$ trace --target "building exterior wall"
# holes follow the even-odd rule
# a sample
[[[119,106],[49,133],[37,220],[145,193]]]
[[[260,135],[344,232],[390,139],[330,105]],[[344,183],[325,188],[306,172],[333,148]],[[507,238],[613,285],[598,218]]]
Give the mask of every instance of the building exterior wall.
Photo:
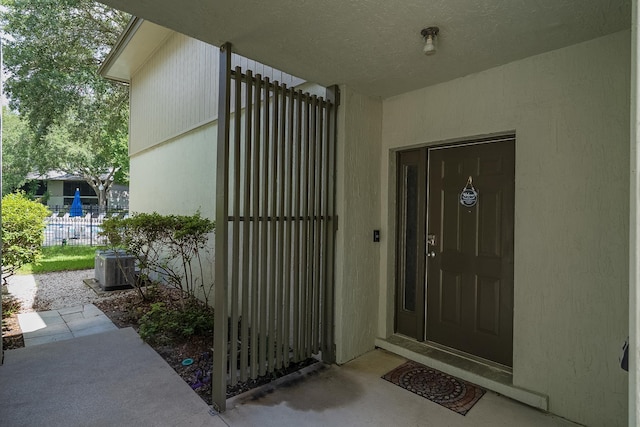
[[[395,200],[394,159],[396,150],[505,132],[516,132],[514,358],[513,385],[549,396],[549,411],[587,425],[627,425],[627,374],[618,365],[619,348],[628,334],[629,128],[629,32],[625,31],[391,98],[383,102],[381,178],[381,219],[393,235]],[[384,337],[393,333],[393,282],[394,256],[393,241],[381,246],[379,334]]]
[[[336,211],[338,218],[338,228],[336,236],[335,305],[335,315],[336,359],[338,363],[344,363],[361,354],[374,348],[374,341],[377,335],[378,299],[377,287],[380,258],[379,243],[373,243],[373,229],[380,229],[380,215],[379,174],[381,134],[382,102],[360,94],[343,85],[340,95],[337,144]]]
[[[175,137],[199,124],[209,121],[217,117],[217,50],[212,46],[180,34],[174,33],[131,78],[131,102],[130,154],[134,155],[159,143]]]
[[[218,72],[219,48],[178,33],[174,33],[155,52],[131,78],[131,94],[130,155],[134,155],[158,144],[170,140],[174,140],[183,134],[217,119],[218,97]],[[236,55],[232,55],[232,66],[240,66],[245,70],[250,69],[255,73],[291,86],[299,84],[302,80],[249,59]]]
[[[216,176],[215,177],[216,148],[213,142],[216,138],[217,127],[215,123],[195,130],[177,139],[132,156],[130,160],[130,211],[135,212],[156,212],[164,214],[193,215],[198,208],[202,215],[211,218],[215,218],[215,209],[214,205]]]

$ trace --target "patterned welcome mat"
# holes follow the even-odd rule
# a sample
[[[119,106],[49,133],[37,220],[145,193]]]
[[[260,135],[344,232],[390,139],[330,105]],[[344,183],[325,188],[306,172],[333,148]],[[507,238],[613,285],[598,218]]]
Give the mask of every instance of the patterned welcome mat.
[[[472,384],[450,376],[444,373],[412,361],[408,361],[381,377],[388,381],[460,414],[465,415],[484,394],[484,390]]]

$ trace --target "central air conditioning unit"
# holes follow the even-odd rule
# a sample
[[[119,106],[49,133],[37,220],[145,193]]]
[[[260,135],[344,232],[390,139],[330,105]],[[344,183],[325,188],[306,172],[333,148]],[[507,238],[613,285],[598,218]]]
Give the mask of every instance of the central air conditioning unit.
[[[97,251],[95,259],[95,279],[103,290],[108,291],[132,288],[135,278],[135,257],[123,251],[110,251]]]

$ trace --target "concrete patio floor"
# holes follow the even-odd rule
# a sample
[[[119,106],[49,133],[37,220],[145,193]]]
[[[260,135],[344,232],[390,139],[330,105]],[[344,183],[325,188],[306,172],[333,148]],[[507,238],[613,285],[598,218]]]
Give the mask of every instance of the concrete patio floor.
[[[329,425],[352,426],[390,426],[461,427],[465,426],[482,427],[517,427],[576,426],[573,423],[529,407],[507,398],[488,391],[465,416],[459,414],[383,380],[381,376],[403,363],[406,359],[378,348],[340,367],[330,366],[306,375],[297,374],[279,386],[268,386],[263,390],[248,393],[228,401],[228,410],[219,416],[230,426],[325,426]]]
[[[132,328],[128,328],[77,338],[6,351],[4,365],[0,366],[0,426],[228,426],[378,426],[401,425],[428,426],[537,426],[573,426],[568,421],[549,415],[488,391],[465,417],[392,384],[379,377],[407,360],[383,350],[375,350],[343,366],[324,366],[280,379],[279,383],[246,393],[228,401],[228,410],[222,414],[214,413],[153,349],[143,342]]]

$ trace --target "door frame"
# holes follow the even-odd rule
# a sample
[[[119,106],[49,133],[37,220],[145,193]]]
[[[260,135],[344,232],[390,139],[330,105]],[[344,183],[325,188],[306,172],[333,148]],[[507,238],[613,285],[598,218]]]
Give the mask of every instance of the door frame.
[[[426,322],[426,286],[419,287],[419,283],[426,283],[426,266],[424,238],[420,237],[426,235],[426,220],[427,201],[428,151],[422,147],[415,149],[401,151],[396,154],[397,176],[396,189],[398,202],[395,207],[397,220],[396,224],[395,289],[394,305],[395,309],[394,320],[394,332],[399,333],[420,341],[424,341]],[[409,219],[407,215],[408,203],[403,190],[407,187],[401,177],[412,166],[417,167],[416,180],[415,186],[417,191],[414,210],[416,220],[414,226],[416,233],[414,251],[405,251],[408,234],[406,230]],[[416,282],[413,292],[413,310],[405,308],[407,269],[401,265],[407,262],[409,252],[413,252],[415,267],[412,272],[412,280]]]
[[[424,196],[425,203],[423,228],[425,242],[427,237],[428,217],[428,178],[430,165],[428,154],[429,150],[438,149],[443,149],[509,141],[513,141],[515,150],[516,136],[515,130],[488,135],[432,142],[409,147],[399,147],[391,152],[389,172],[389,180],[390,200],[396,202],[393,208],[389,210],[389,225],[394,237],[389,242],[388,253],[393,255],[390,264],[389,279],[391,284],[386,295],[389,295],[387,324],[389,335],[397,334],[398,287],[399,269],[399,243],[401,236],[399,210],[397,205],[401,196],[399,176],[400,158],[401,153],[417,150],[425,150],[426,161],[425,176],[425,186],[427,190]],[[419,342],[454,353],[458,353],[487,364],[506,368],[511,371],[508,367],[472,354],[468,353],[427,340],[426,334],[427,328],[427,288],[428,266],[425,253],[424,284],[423,292],[424,302],[422,333],[422,339],[409,338]],[[513,261],[515,265],[515,221],[513,225],[514,255]],[[515,267],[513,273],[513,290],[515,295]],[[514,198],[514,222],[515,220],[515,196]],[[515,335],[512,340],[515,342]]]

